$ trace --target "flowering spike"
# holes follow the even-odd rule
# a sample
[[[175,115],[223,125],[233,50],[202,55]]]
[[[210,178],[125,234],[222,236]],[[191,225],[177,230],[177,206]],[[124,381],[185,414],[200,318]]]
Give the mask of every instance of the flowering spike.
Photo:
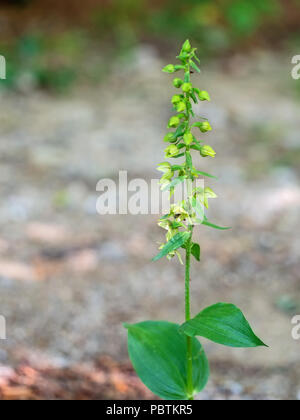
[[[170,118],[168,128],[175,130],[165,136],[164,141],[171,143],[165,150],[166,159],[185,157],[185,163],[174,165],[167,161],[158,165],[158,170],[163,173],[159,184],[163,191],[169,191],[171,198],[176,187],[185,183],[187,188],[187,198],[170,206],[170,212],[161,218],[157,224],[166,231],[166,242],[158,247],[160,251],[152,260],[156,261],[164,257],[170,260],[177,256],[181,264],[184,264],[180,254],[182,248],[185,252],[185,321],[181,326],[163,321],[148,321],[132,325],[124,324],[128,330],[130,358],[139,377],[153,392],[162,398],[190,400],[205,387],[209,374],[208,362],[204,351],[199,342],[194,336],[201,336],[217,343],[233,347],[250,347],[263,346],[264,344],[254,333],[241,311],[234,305],[221,303],[208,307],[191,319],[190,300],[190,268],[192,255],[199,262],[201,254],[200,245],[192,240],[195,225],[199,224],[222,230],[226,229],[209,222],[205,213],[209,205],[209,200],[218,197],[211,188],[193,184],[198,175],[214,177],[206,172],[198,171],[193,164],[192,152],[197,151],[197,157],[215,157],[216,153],[210,145],[203,145],[201,140],[196,138],[194,131],[205,133],[212,130],[210,123],[206,121],[192,123],[191,120],[194,116],[193,103],[210,100],[208,93],[193,86],[191,79],[192,69],[201,72],[194,60],[200,62],[188,39],[183,45],[179,57],[180,65],[167,65],[163,71],[167,73],[183,70],[184,75],[183,80],[178,78],[173,80],[174,88],[182,88],[182,93],[172,97],[173,108],[179,113]]]

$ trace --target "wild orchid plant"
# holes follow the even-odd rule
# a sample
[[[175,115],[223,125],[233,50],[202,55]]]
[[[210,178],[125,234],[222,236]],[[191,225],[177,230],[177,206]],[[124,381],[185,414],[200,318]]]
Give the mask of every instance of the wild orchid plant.
[[[176,186],[182,183],[187,184],[187,198],[182,202],[170,205],[170,212],[159,219],[159,226],[167,230],[166,241],[160,248],[160,253],[152,260],[156,261],[165,256],[170,259],[177,255],[181,261],[179,250],[181,247],[185,252],[185,322],[181,325],[163,321],[147,321],[135,324],[124,324],[128,331],[128,342],[129,356],[138,375],[145,385],[155,394],[164,399],[179,400],[190,400],[205,387],[209,376],[209,365],[203,347],[195,336],[204,337],[218,344],[233,347],[256,347],[265,345],[254,333],[240,309],[232,304],[218,303],[206,308],[191,319],[190,300],[190,268],[192,256],[200,262],[200,247],[192,238],[195,226],[200,224],[222,230],[226,229],[209,222],[203,209],[208,208],[208,199],[217,197],[211,188],[193,187],[198,176],[215,178],[207,173],[197,170],[193,165],[191,152],[195,151],[200,156],[214,158],[216,154],[212,147],[205,144],[195,136],[194,131],[198,128],[202,134],[211,130],[211,126],[207,120],[191,122],[195,116],[192,103],[196,104],[200,101],[209,101],[210,97],[207,92],[194,87],[191,81],[191,73],[200,72],[198,65],[199,61],[195,50],[188,40],[184,43],[178,58],[181,64],[177,65],[168,64],[162,71],[172,74],[181,70],[184,72],[184,79],[174,78],[173,85],[181,92],[173,96],[172,103],[176,114],[169,119],[168,128],[176,130],[166,135],[164,141],[170,143],[165,152],[166,159],[185,157],[184,164],[172,165],[167,161],[160,164],[158,168],[163,174],[160,182],[163,190],[170,190],[171,197]]]

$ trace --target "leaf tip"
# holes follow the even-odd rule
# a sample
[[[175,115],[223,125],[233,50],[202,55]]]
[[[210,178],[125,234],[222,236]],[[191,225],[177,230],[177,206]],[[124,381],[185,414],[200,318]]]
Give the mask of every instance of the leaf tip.
[[[257,338],[259,342],[258,346],[261,347],[271,348],[270,347],[270,346],[266,344],[260,339],[257,337]]]

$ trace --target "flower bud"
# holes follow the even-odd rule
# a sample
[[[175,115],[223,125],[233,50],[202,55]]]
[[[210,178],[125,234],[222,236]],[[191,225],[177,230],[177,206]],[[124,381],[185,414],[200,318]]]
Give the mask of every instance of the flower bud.
[[[206,208],[210,208],[209,207],[208,199],[211,198],[217,198],[217,196],[211,188],[208,187],[204,189],[204,194],[202,198],[203,198],[203,203]]]
[[[192,48],[189,40],[186,40],[182,47],[182,52],[186,52],[187,53],[191,52]]]
[[[211,188],[207,187],[204,190],[204,194],[209,198],[217,198],[217,195]]]
[[[178,58],[182,60],[187,60],[189,58],[190,54],[186,52],[181,51],[180,56]]]
[[[190,83],[184,83],[182,86],[182,88],[183,92],[188,93],[190,93],[192,90],[192,84]]]
[[[186,106],[185,102],[182,101],[178,103],[176,108],[177,112],[182,112],[186,110]]]
[[[176,142],[176,137],[174,137],[173,133],[167,133],[165,137],[164,136],[164,141],[167,142],[173,143]]]
[[[214,158],[216,154],[216,153],[211,146],[208,145],[204,145],[201,149],[200,153],[201,155],[201,156],[205,157],[209,156]]]
[[[210,101],[210,96],[207,91],[200,91],[198,92],[198,96],[200,100],[201,101]]]
[[[174,176],[174,172],[170,170],[170,171],[165,172],[163,176],[161,178],[160,184],[161,182],[161,184],[165,184],[166,181],[170,182],[173,176]]]
[[[209,122],[207,121],[205,121],[201,123],[200,122],[199,127],[200,131],[203,133],[207,132],[212,130],[212,128]]]
[[[169,158],[175,156],[179,153],[179,150],[176,145],[172,145],[168,146],[165,150],[165,154],[166,158]]]
[[[184,134],[183,139],[184,137],[184,143],[188,146],[194,141],[192,133],[188,133]]]
[[[169,120],[168,127],[169,128],[177,128],[180,123],[180,120],[178,116],[174,116]]]
[[[183,85],[183,81],[179,78],[175,78],[173,81],[173,83],[174,87],[179,88]]]
[[[162,71],[166,73],[170,73],[170,74],[175,72],[176,70],[174,65],[172,64],[168,64],[170,65],[165,66]]]
[[[182,98],[181,97],[180,95],[174,95],[172,98],[172,104],[174,105],[180,102]]]
[[[159,226],[166,230],[169,230],[170,226],[170,221],[168,220],[159,220],[158,225]]]
[[[164,173],[171,171],[171,164],[168,162],[162,162],[162,163],[158,165],[157,170]]]

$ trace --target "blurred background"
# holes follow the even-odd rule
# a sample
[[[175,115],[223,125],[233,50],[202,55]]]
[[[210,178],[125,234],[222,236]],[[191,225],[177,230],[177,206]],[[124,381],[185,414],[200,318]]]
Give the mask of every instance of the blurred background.
[[[136,322],[147,319],[165,319],[181,323],[183,316],[183,269],[175,262],[150,263],[164,234],[156,225],[157,216],[99,216],[96,212],[96,183],[103,178],[118,180],[119,170],[128,170],[128,178],[157,179],[156,165],[163,160],[163,140],[167,120],[171,115],[172,77],[162,73],[160,68],[173,61],[187,37],[199,51],[202,72],[196,84],[210,93],[212,101],[196,110],[209,119],[214,129],[205,139],[219,152],[214,160],[201,159],[202,169],[216,174],[220,179],[208,183],[220,196],[212,205],[209,216],[214,222],[234,227],[227,233],[201,227],[197,234],[202,247],[202,262],[192,267],[193,312],[218,301],[232,302],[241,308],[259,336],[269,345],[269,349],[230,349],[202,340],[211,363],[212,378],[199,399],[300,399],[299,341],[292,339],[292,317],[300,313],[300,190],[299,186],[300,166],[300,81],[291,77],[293,56],[300,54],[300,0],[294,0],[93,0],[71,0],[2,0],[0,7],[0,52],[7,60],[7,79],[0,81],[1,112],[0,119],[0,314],[7,318],[7,341],[0,341],[0,399],[145,399],[154,397],[137,379],[128,362],[124,322]]]

